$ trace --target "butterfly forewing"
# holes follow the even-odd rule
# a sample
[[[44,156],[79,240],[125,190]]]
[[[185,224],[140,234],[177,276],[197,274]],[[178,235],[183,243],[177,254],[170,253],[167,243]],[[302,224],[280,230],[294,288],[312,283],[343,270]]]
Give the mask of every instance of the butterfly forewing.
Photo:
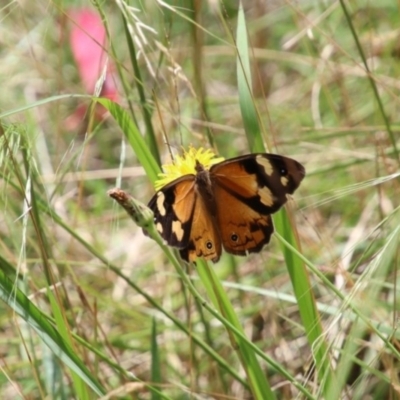
[[[210,172],[214,186],[220,185],[239,200],[243,201],[251,208],[263,214],[270,214],[276,212],[287,200],[287,195],[292,194],[299,185],[305,174],[303,166],[295,160],[278,155],[270,154],[253,154],[245,156],[237,157],[215,165],[211,168]],[[217,204],[220,202],[216,199]]]
[[[304,168],[296,161],[282,156],[269,154],[253,154],[228,160],[212,167],[210,171],[217,209],[217,225],[219,229],[224,248],[230,253],[243,255],[247,252],[259,252],[264,245],[268,243],[273,232],[273,225],[270,214],[276,212],[287,200],[287,195],[292,194],[299,185],[305,174]]]
[[[156,193],[147,206],[154,212],[154,222],[158,231],[162,237],[169,245],[182,249],[188,246],[191,231],[196,198],[195,187],[195,175],[187,175],[164,187]]]

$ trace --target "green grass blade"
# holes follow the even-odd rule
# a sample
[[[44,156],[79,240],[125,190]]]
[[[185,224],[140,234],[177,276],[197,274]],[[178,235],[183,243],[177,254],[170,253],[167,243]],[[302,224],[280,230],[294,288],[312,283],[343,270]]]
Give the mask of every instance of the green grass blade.
[[[97,98],[96,101],[104,106],[111,114],[120,127],[136,155],[140,163],[143,167],[152,183],[154,183],[160,170],[160,168],[157,162],[154,158],[146,143],[136,125],[132,120],[128,113],[118,104],[104,98]]]
[[[257,361],[251,359],[253,355],[242,354],[243,351],[256,355],[262,359],[281,374],[298,389],[309,399],[314,399],[311,393],[291,376],[285,369],[268,356],[246,337],[242,327],[239,322],[232,306],[227,298],[219,279],[215,276],[213,268],[209,268],[208,264],[203,261],[200,261],[196,264],[199,277],[204,287],[209,288],[207,292],[209,297],[213,300],[214,307],[203,301],[200,295],[195,288],[191,286],[190,280],[186,277],[183,278],[193,294],[213,316],[226,326],[231,338],[233,347],[239,351],[239,357],[243,357],[246,366],[250,366],[250,374],[256,378],[251,381],[256,384],[255,389],[257,394],[270,393],[268,389],[263,387],[263,382],[257,383],[258,378],[262,381],[263,378],[258,376],[259,371]],[[272,392],[271,396],[275,396]]]
[[[350,29],[356,44],[356,46],[362,60],[364,67],[367,72],[367,76],[371,86],[373,93],[378,105],[379,110],[389,136],[391,142],[393,147],[394,153],[396,157],[398,162],[400,162],[400,155],[399,151],[397,147],[397,141],[395,136],[392,130],[390,121],[385,111],[384,106],[382,102],[381,97],[374,79],[372,75],[369,67],[361,44],[357,33],[354,27],[352,19],[349,13],[346,5],[344,1],[340,0],[340,3]]]
[[[248,347],[248,341],[242,336],[237,336],[228,330],[231,340],[232,348],[237,349],[238,354],[242,365],[246,373],[251,391],[255,399],[274,399],[275,397],[257,358],[252,349]],[[197,263],[197,270],[200,278],[208,290],[210,297],[214,299],[214,306],[220,311],[222,316],[232,324],[236,329],[244,334],[243,329],[221,283],[214,273],[213,269],[209,267],[207,263],[200,259]]]
[[[286,263],[296,298],[297,298],[302,321],[305,329],[310,346],[315,350],[314,354],[317,371],[321,382],[329,382],[332,376],[326,344],[323,340],[323,332],[318,311],[316,306],[307,272],[302,262],[291,250],[282,245],[282,250]],[[258,123],[258,117],[251,92],[251,75],[246,27],[245,23],[245,19],[242,7],[239,8],[237,35],[238,56],[237,67],[239,94],[243,121],[250,147],[253,152],[260,152],[265,151]],[[294,248],[298,247],[294,232],[285,208],[273,216],[276,231],[284,237]],[[318,346],[314,345],[318,342]]]
[[[91,100],[92,96],[88,95],[72,94],[62,94],[64,95],[59,95],[48,97],[20,107],[7,111],[0,113],[0,120],[10,116],[22,113],[25,111],[54,102],[62,100],[65,100],[73,98],[79,98]]]
[[[62,336],[63,340],[68,344],[70,348],[73,348],[73,345],[71,336],[71,332],[62,311],[52,291],[48,287],[47,291],[47,295],[49,299],[56,324],[58,333]],[[75,389],[78,398],[84,400],[89,398],[89,394],[85,386],[81,377],[72,370],[71,374]]]
[[[131,33],[128,26],[128,22],[124,13],[123,12],[122,17],[125,35],[129,51],[130,59],[133,68],[135,79],[137,91],[139,96],[143,119],[146,127],[146,137],[148,145],[152,154],[158,165],[161,165],[161,162],[154,130],[151,118],[150,106],[147,100],[145,92],[143,85],[144,85],[141,75],[141,70],[139,65],[134,42],[132,39]]]
[[[161,369],[161,364],[160,360],[159,347],[157,341],[157,324],[155,319],[153,318],[152,324],[151,347],[151,378],[152,386],[162,382]],[[161,398],[158,392],[152,391],[151,400],[160,400]]]
[[[105,390],[97,380],[91,373],[86,366],[52,324],[48,322],[47,318],[25,294],[9,280],[9,278],[4,274],[2,265],[0,265],[0,298],[17,314],[28,323],[28,324],[59,359],[80,377],[90,387],[99,395],[105,395]]]
[[[373,307],[366,307],[366,303],[377,304],[381,293],[381,288],[387,277],[391,272],[398,253],[400,241],[400,226],[397,226],[386,240],[386,242],[374,259],[368,266],[366,270],[347,297],[346,301],[350,301],[356,309],[362,313],[362,318],[358,318],[353,322],[348,334],[345,337],[345,343],[341,351],[341,356],[337,368],[337,380],[327,390],[328,395],[326,400],[334,400],[338,398],[342,392],[348,380],[355,361],[358,357],[362,357],[359,344],[371,330],[370,320],[375,310]],[[367,285],[368,291],[362,295],[363,299],[356,299],[358,288]],[[382,335],[380,336],[388,350],[392,345],[389,339]]]
[[[239,96],[239,100],[242,117],[249,146],[252,152],[261,152],[265,151],[259,123],[257,111],[254,105],[254,99],[252,93],[252,79],[251,75],[249,51],[246,26],[242,3],[240,2],[238,17],[236,38],[237,46],[237,79]]]

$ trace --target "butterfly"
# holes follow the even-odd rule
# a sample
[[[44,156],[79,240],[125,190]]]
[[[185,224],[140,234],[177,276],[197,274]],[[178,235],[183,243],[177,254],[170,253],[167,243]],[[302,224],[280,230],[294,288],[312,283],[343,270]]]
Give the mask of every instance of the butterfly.
[[[276,212],[286,203],[288,194],[293,194],[305,176],[305,169],[301,164],[293,159],[279,155],[259,153],[241,156],[226,160],[213,165],[208,169],[196,159],[195,166],[195,173],[181,176],[160,189],[149,202],[148,206],[153,212],[156,229],[168,245],[178,248],[182,258],[186,261],[192,262],[201,257],[207,260],[218,261],[224,248],[226,252],[237,255],[246,255],[247,253],[258,252],[268,243],[274,230],[271,214]]]

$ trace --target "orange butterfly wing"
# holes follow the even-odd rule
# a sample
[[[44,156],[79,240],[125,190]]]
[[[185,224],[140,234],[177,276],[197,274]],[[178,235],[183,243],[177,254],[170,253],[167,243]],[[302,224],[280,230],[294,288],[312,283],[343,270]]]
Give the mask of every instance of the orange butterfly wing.
[[[184,260],[192,262],[196,260],[196,258],[201,257],[216,262],[219,260],[222,250],[221,240],[215,225],[215,220],[211,215],[200,193],[197,193],[192,222],[189,242],[187,247],[179,252]]]
[[[218,202],[217,209],[218,210],[217,217],[220,234],[223,246],[227,252],[238,255],[244,255],[248,252],[257,252],[261,250],[264,245],[268,243],[274,230],[272,221],[270,215],[263,215],[249,207],[246,203],[231,194],[221,186],[215,187],[215,195]]]
[[[157,192],[149,203],[148,207],[152,209],[154,213],[154,221],[157,229],[161,236],[170,246],[177,247],[180,251],[182,258],[187,261],[194,261],[198,256],[215,262],[219,259],[222,248],[220,239],[215,225],[215,221],[211,216],[201,196],[198,192],[196,188],[194,175],[187,175],[170,183]]]
[[[223,245],[226,251],[233,254],[243,255],[249,252],[259,252],[269,241],[274,229],[270,214],[276,212],[287,200],[287,194],[292,194],[299,185],[305,174],[303,166],[296,161],[282,156],[270,154],[252,154],[231,159],[213,166],[210,171],[214,192],[217,214],[218,226]]]
[[[193,216],[196,201],[195,184],[195,175],[187,175],[170,183],[157,192],[150,201],[148,207],[154,212],[154,222],[159,233],[168,245],[176,247],[180,249],[186,248],[189,242]]]

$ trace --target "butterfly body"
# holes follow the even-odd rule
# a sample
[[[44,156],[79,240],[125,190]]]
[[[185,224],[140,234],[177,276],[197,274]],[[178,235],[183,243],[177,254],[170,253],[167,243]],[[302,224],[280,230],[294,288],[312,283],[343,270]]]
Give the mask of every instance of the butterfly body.
[[[274,229],[270,214],[276,212],[287,200],[287,194],[292,194],[305,176],[304,167],[295,160],[278,155],[261,153],[237,157],[211,166],[209,170],[196,160],[195,173],[182,176],[160,189],[150,201],[149,206],[153,211],[157,230],[168,244],[178,248],[184,261],[194,261],[198,256],[216,262],[220,257],[223,247],[227,252],[238,255],[244,255],[250,252],[259,252],[269,241]]]

